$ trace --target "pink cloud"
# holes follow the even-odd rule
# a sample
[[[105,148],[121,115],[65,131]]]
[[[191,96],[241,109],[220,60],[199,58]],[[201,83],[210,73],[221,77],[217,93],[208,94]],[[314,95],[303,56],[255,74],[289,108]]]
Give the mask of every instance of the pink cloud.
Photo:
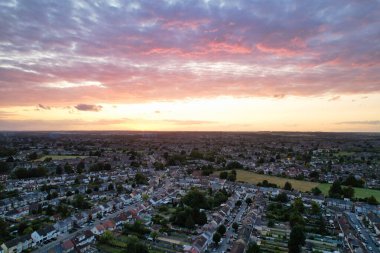
[[[313,96],[318,95],[341,96],[345,94],[380,93],[380,62],[378,14],[379,3],[347,2],[308,3],[288,1],[276,3],[267,1],[259,2],[239,0],[220,5],[212,1],[208,3],[176,2],[172,3],[142,2],[133,8],[128,5],[117,8],[106,3],[89,3],[78,9],[78,1],[41,2],[19,1],[15,8],[4,7],[1,13],[0,55],[2,59],[0,70],[0,105],[74,105],[80,103],[95,105],[108,102],[123,103],[221,96],[225,95],[241,97],[260,96]],[[59,82],[78,83],[97,82],[101,84],[84,87],[74,86],[59,89],[50,85]]]
[[[271,47],[261,43],[257,43],[259,44],[256,44],[256,48],[260,51],[265,53],[272,54],[276,55],[289,57],[293,56],[297,54],[297,52],[291,50],[286,48],[281,48]]]

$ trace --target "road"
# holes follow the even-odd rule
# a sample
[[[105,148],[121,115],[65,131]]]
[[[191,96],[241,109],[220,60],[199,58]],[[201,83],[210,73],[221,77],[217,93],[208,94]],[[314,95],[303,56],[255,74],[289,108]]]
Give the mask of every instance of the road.
[[[224,236],[222,241],[219,246],[219,247],[214,251],[219,253],[223,252],[227,252],[227,249],[231,246],[232,246],[234,240],[236,240],[230,237],[236,235],[237,235],[232,227],[232,225],[234,222],[238,223],[240,222],[245,211],[247,207],[247,205],[244,200],[242,204],[238,210],[235,217],[233,218],[232,222],[228,223],[231,226],[226,226],[227,229],[225,238]]]
[[[357,232],[357,237],[362,241],[366,248],[368,252],[380,253],[380,251],[373,240],[372,236],[370,234],[367,230],[367,228],[363,227],[361,223],[358,219],[354,213],[346,212],[349,218],[349,221],[354,230]],[[364,242],[363,238],[360,236],[363,236],[365,240]]]

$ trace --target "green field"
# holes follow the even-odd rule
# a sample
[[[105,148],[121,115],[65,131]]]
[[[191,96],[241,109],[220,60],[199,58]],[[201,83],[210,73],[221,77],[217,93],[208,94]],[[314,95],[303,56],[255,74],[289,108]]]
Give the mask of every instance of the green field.
[[[66,155],[48,155],[44,156],[34,161],[43,161],[47,158],[51,158],[53,160],[62,160],[71,159],[80,158],[82,159],[87,157],[89,156],[82,156]]]
[[[355,197],[358,198],[366,198],[372,196],[374,196],[379,202],[380,200],[380,190],[371,189],[363,188],[356,188],[356,187],[354,188],[355,192]],[[331,184],[325,183],[321,183],[323,184],[319,184],[318,188],[322,191],[324,195],[327,195]]]
[[[260,174],[249,171],[241,170],[237,170],[237,177],[236,181],[239,181],[254,184],[256,185],[264,180],[266,180],[270,183],[276,184],[280,187],[284,187],[286,182],[290,182],[293,188],[300,191],[305,192],[310,191],[313,187],[318,187],[326,197],[330,188],[331,184],[325,183],[319,183],[299,180],[283,178],[274,176]],[[364,198],[369,197],[372,195],[380,202],[380,190],[369,189],[361,188],[355,188],[355,198]],[[220,171],[214,173],[215,175],[219,175]]]

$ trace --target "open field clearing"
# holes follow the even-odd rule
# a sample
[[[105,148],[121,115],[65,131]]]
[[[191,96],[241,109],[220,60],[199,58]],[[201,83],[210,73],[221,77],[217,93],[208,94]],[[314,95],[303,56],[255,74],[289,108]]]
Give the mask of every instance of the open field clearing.
[[[242,170],[237,170],[237,177],[236,181],[240,181],[255,184],[255,185],[259,183],[263,182],[263,180],[267,180],[270,183],[276,184],[280,187],[284,187],[284,186],[286,182],[290,182],[291,183],[293,188],[300,191],[304,192],[309,191],[314,187],[318,186],[320,184],[319,183],[304,181],[300,180],[290,179],[273,176],[260,174],[248,171]]]
[[[319,183],[299,180],[284,178],[273,176],[260,174],[249,171],[241,170],[237,170],[237,177],[236,181],[239,181],[254,184],[256,185],[264,180],[266,180],[270,183],[276,184],[280,187],[284,187],[286,182],[290,182],[293,188],[300,191],[305,192],[310,191],[313,187],[318,187],[326,197],[330,188],[331,184],[325,183]],[[355,198],[364,198],[369,197],[372,195],[380,202],[380,190],[369,189],[363,188],[355,188]],[[220,171],[218,171],[216,175],[219,175]]]

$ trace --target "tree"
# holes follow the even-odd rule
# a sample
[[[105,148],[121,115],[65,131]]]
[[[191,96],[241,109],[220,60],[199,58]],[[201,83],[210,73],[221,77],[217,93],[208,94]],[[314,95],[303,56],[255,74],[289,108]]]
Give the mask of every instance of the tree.
[[[7,241],[9,238],[10,240],[9,225],[7,222],[0,218],[0,240],[3,241]]]
[[[125,224],[124,227],[123,233],[126,234],[132,234],[137,235],[137,236],[142,238],[145,235],[150,233],[150,229],[146,228],[144,224],[140,221],[135,221],[134,224]]]
[[[361,179],[356,179],[354,175],[351,174],[342,184],[346,186],[357,187],[361,187],[362,189],[363,185],[364,187],[365,181]]]
[[[149,199],[149,195],[147,194],[142,194],[142,198],[145,202],[146,201]]]
[[[147,177],[140,173],[136,173],[135,178],[135,183],[139,185],[144,184],[148,184],[148,180]]]
[[[77,165],[76,169],[78,174],[80,174],[84,171],[85,167],[85,163],[84,160],[81,160]]]
[[[232,182],[236,181],[236,172],[234,173],[229,173],[227,179],[228,181],[232,181]]]
[[[214,232],[213,238],[212,238],[214,243],[217,245],[218,245],[221,239],[221,233],[220,235],[217,231],[215,234]]]
[[[296,198],[293,203],[293,207],[296,211],[300,213],[304,213],[305,209],[303,202],[301,198]]]
[[[276,196],[275,200],[279,202],[285,203],[289,201],[289,199],[286,192],[282,192]]]
[[[38,157],[37,153],[35,152],[32,153],[28,155],[28,160],[36,160]]]
[[[155,170],[164,170],[164,164],[160,162],[156,161],[155,163],[154,161],[153,167],[154,165]]]
[[[202,213],[201,211],[198,219],[197,224],[202,225],[206,224],[207,222],[207,216],[205,212],[203,210]]]
[[[63,172],[62,166],[61,165],[57,165],[56,168],[56,173],[57,175],[61,175]]]
[[[319,173],[317,171],[313,170],[309,175],[310,178],[317,179],[319,178]]]
[[[111,231],[105,231],[100,237],[100,239],[99,237],[100,242],[105,243],[105,244],[111,242],[114,238],[114,237]]]
[[[85,199],[83,195],[76,195],[74,198],[73,203],[72,203],[74,207],[81,209],[89,209],[91,206],[91,204]]]
[[[319,215],[321,212],[320,207],[314,200],[311,204],[311,213],[314,215]]]
[[[243,169],[244,166],[240,163],[237,161],[232,161],[228,163],[226,167],[226,168],[230,170],[233,169],[233,170],[236,169]]]
[[[194,228],[195,224],[193,217],[190,215],[189,215],[186,220],[185,225],[187,228]]]
[[[355,192],[353,187],[349,186],[350,187],[346,187],[342,188],[342,193],[344,198],[353,198],[354,196],[354,192]]]
[[[260,251],[260,247],[259,244],[258,246],[256,242],[251,242],[253,243],[250,243],[246,252],[247,253],[258,253],[262,252]]]
[[[245,201],[247,205],[251,205],[252,203],[252,199],[250,198],[246,198]]]
[[[7,173],[9,171],[9,167],[7,163],[2,161],[0,161],[0,173]]]
[[[378,203],[377,199],[372,195],[366,199],[367,203],[371,205],[377,205]]]
[[[74,171],[71,165],[67,163],[65,163],[64,168],[65,173],[68,174],[74,173]]]
[[[227,171],[223,171],[222,173],[221,171],[219,175],[220,179],[227,179],[228,175],[228,172]]]
[[[313,194],[313,195],[317,196],[323,193],[322,192],[318,187],[317,187],[315,187],[311,189],[311,191]]]
[[[121,184],[117,184],[116,189],[118,193],[122,193],[124,190],[123,186]]]
[[[226,232],[226,227],[224,225],[220,225],[217,229],[217,231],[220,235],[224,235]]]
[[[292,229],[288,243],[288,247],[289,253],[301,253],[301,247],[306,244],[305,243],[306,238],[304,232],[304,230],[302,226],[297,225],[292,228]]]
[[[233,228],[236,233],[239,227],[237,223],[235,221],[232,225],[232,229]]]
[[[17,231],[20,236],[24,234],[24,230],[28,227],[26,223],[22,222],[21,222],[18,227],[18,231]]]
[[[289,216],[289,222],[291,227],[294,227],[298,225],[298,226],[302,226],[302,228],[305,224],[305,221],[303,217],[297,212],[291,212]]]
[[[284,186],[284,190],[291,191],[293,190],[291,183],[287,181]]]
[[[127,248],[122,252],[125,253],[149,253],[147,246],[141,243],[137,237],[133,236],[129,236],[127,240]]]
[[[158,236],[159,235],[158,232],[154,231],[152,231],[150,235],[153,240],[157,240],[156,239]]]
[[[334,181],[334,182],[331,186],[329,190],[329,197],[336,198],[341,198],[342,193],[342,189],[341,185],[339,181]]]
[[[237,202],[236,200],[235,206],[236,206],[240,207],[242,203],[241,199],[240,201],[239,199]]]
[[[204,193],[195,188],[193,189],[192,189],[182,198],[182,202],[188,206],[198,209],[207,209],[209,208],[209,204],[206,197]]]

